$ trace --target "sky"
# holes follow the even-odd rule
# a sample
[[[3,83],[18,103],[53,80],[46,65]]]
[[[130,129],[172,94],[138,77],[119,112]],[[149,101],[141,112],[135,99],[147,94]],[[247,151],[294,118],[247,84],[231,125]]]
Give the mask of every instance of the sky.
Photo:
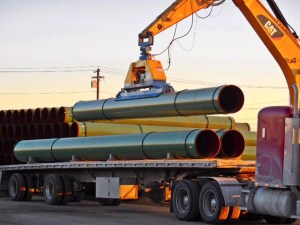
[[[14,109],[65,106],[72,106],[79,100],[92,100],[96,98],[96,89],[91,88],[91,77],[96,75],[92,72],[100,65],[101,75],[106,77],[100,84],[100,99],[114,97],[123,86],[130,63],[138,60],[139,54],[137,35],[174,1],[172,0],[150,0],[131,1],[117,0],[112,1],[102,0],[0,0],[0,109]],[[191,89],[213,87],[225,84],[233,84],[238,86],[243,90],[245,97],[245,104],[241,111],[231,116],[238,122],[248,122],[255,131],[257,114],[262,107],[273,105],[289,105],[289,97],[284,77],[278,65],[241,13],[231,0],[227,0],[224,4],[213,8],[212,13],[205,19],[193,18],[193,27],[187,36],[174,43],[171,49],[171,66],[166,72],[168,82],[178,91],[185,89]],[[289,23],[300,34],[299,0],[276,0]],[[170,28],[155,37],[152,53],[159,53],[167,47],[174,34],[174,28]],[[192,20],[191,16],[178,24],[176,36],[180,36],[186,33],[191,25]],[[164,68],[168,68],[168,57],[166,53],[155,57],[163,63]],[[203,17],[208,16],[210,8],[197,13]]]

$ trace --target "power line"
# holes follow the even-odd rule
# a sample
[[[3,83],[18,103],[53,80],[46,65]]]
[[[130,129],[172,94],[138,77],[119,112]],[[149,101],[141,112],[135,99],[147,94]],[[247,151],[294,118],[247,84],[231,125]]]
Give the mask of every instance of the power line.
[[[97,68],[98,66],[71,66],[67,67],[68,66],[64,67],[9,67],[1,67],[0,69],[0,73],[31,73],[38,72],[42,73],[43,72],[47,73],[64,72],[89,72],[93,71],[95,67]],[[107,72],[112,73],[124,74],[126,72],[125,71],[120,69],[107,67],[102,66],[100,69]]]
[[[93,72],[92,66],[86,66],[87,67],[91,67],[91,69],[75,69],[77,68],[83,68],[84,66],[79,66],[77,67],[43,67],[45,68],[39,67],[30,67],[24,68],[26,67],[12,68],[0,68],[0,73],[38,73],[36,72],[43,73],[54,73],[65,72],[69,73],[76,72]],[[173,82],[180,83],[190,84],[197,85],[195,84],[202,85],[222,85],[222,83],[214,82],[204,81],[189,79],[184,79],[180,78],[170,77],[169,80]],[[112,75],[125,77],[127,72],[124,70],[119,69],[115,68],[105,67],[100,67],[101,70],[104,74],[108,74]],[[279,86],[268,86],[256,85],[236,84],[240,87],[248,88],[261,89],[282,89],[286,91],[287,87]],[[54,70],[42,70],[40,69],[45,69],[48,68],[64,68],[66,69]]]
[[[209,85],[222,85],[222,83],[215,82],[201,81],[197,80],[193,80],[177,78],[170,78],[169,80],[173,82],[180,83],[192,84]],[[246,88],[250,88],[267,89],[287,89],[287,87],[277,86],[269,86],[251,85],[241,84],[237,84],[237,86]]]
[[[4,92],[0,93],[0,95],[54,95],[59,94],[57,95],[64,94],[79,94],[90,93],[94,93],[94,91],[71,91],[67,92]],[[117,93],[106,92],[102,91],[101,93],[110,94],[115,95]]]
[[[94,70],[90,69],[89,70],[85,69],[81,69],[83,70],[78,69],[76,70],[0,70],[0,73],[37,73],[35,72],[40,73],[49,73],[66,72],[91,72]]]
[[[0,67],[0,69],[7,70],[12,70],[17,69],[15,70],[20,70],[35,69],[33,70],[40,69],[62,69],[69,68],[67,69],[74,68],[94,68],[98,66],[64,66],[60,67],[56,66],[50,66],[48,67]]]
[[[251,105],[265,104],[272,103],[276,103],[280,102],[287,101],[287,99],[282,99],[280,100],[268,101],[264,102],[260,102],[247,104],[248,106]]]

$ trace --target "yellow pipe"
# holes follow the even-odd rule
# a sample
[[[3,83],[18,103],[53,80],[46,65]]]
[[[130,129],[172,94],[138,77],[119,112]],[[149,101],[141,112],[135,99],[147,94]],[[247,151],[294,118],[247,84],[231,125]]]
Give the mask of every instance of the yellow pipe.
[[[98,121],[101,123],[127,124],[136,124],[143,125],[162,126],[183,127],[192,128],[201,128],[214,129],[218,130],[220,129],[224,129],[228,130],[233,129],[241,131],[250,131],[250,125],[247,123],[236,123],[233,117],[225,116],[218,116],[196,115],[198,116],[178,117],[161,117],[157,118],[137,119],[124,119],[109,121]],[[98,122],[97,120],[93,122]]]
[[[98,122],[105,123],[128,124],[133,124],[161,126],[184,127],[193,128],[197,128],[220,129],[234,129],[235,127],[235,122],[234,118],[230,117],[212,116],[201,115],[199,116],[177,117],[167,117],[140,119],[126,119],[110,121],[100,121]],[[98,121],[93,121],[96,122]]]
[[[244,160],[256,160],[256,146],[246,146],[241,156],[241,159]]]
[[[107,135],[126,134],[133,134],[153,132],[166,132],[177,131],[190,130],[193,128],[178,127],[156,126],[141,125],[129,124],[117,124],[103,123],[81,122],[74,122],[71,127],[71,136],[74,137],[97,136]]]
[[[71,136],[74,137],[96,136],[108,135],[123,134],[132,134],[141,133],[141,129],[136,125],[129,125],[123,124],[120,126],[117,124],[96,123],[87,122],[73,122],[71,126]]]
[[[235,125],[235,129],[241,131],[251,131],[251,129],[249,123],[236,123]]]
[[[245,145],[248,146],[256,146],[257,142],[257,132],[245,131],[240,131],[240,132],[243,136],[245,140]]]
[[[59,123],[62,123],[73,122],[74,120],[72,113],[72,107],[65,107],[61,106],[63,107],[58,108],[57,117],[59,119],[57,119]]]

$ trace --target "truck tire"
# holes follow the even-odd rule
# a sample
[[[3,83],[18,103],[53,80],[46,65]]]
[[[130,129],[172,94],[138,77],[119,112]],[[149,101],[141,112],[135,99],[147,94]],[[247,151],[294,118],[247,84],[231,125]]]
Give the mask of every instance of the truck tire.
[[[34,191],[34,184],[32,176],[31,176],[28,174],[24,174],[24,176],[26,184],[25,195],[23,200],[26,201],[31,201]]]
[[[225,221],[228,217],[230,209],[230,207],[224,207],[224,200],[221,189],[220,188],[218,183],[214,181],[210,181],[205,184],[202,189],[200,193],[199,200],[199,208],[200,214],[204,222],[216,224],[214,223],[220,223]]]
[[[120,205],[121,201],[120,199],[104,198],[98,198],[99,203],[103,206],[116,206]]]
[[[264,216],[264,219],[268,222],[266,223],[273,224],[291,224],[297,221],[296,220],[296,219],[291,218],[287,218],[272,216]]]
[[[57,205],[61,204],[63,197],[63,184],[62,180],[60,176],[56,174],[52,174],[47,176],[44,182],[44,199],[47,204],[52,205]]]
[[[240,220],[245,221],[260,221],[264,218],[261,215],[248,212],[249,211],[241,211],[240,218]]]
[[[63,197],[61,203],[61,205],[65,205],[71,201],[72,199],[73,190],[73,186],[71,178],[67,176],[63,175],[60,177],[62,178],[63,186]]]
[[[199,198],[199,188],[197,183],[188,180],[184,180],[179,182],[175,185],[175,186],[173,190],[171,203],[172,205],[173,211],[176,217],[181,220],[187,221],[191,221],[198,220],[199,218],[199,211],[198,207],[199,203],[198,204]]]
[[[16,201],[23,201],[25,196],[26,190],[26,183],[25,178],[22,174],[18,173],[14,173],[11,177],[9,181],[8,191],[10,196],[11,200]]]

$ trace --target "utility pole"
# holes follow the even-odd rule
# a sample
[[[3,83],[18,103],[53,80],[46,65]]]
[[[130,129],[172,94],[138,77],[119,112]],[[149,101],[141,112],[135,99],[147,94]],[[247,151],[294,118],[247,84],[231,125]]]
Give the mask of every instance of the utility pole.
[[[96,79],[96,85],[94,81],[95,80],[92,80],[91,87],[94,88],[96,87],[97,88],[96,99],[99,100],[100,86],[100,80],[105,78],[103,77],[105,76],[100,76],[100,69],[98,65],[98,67],[96,71],[95,69],[94,73],[98,74],[97,75],[91,78],[94,79]]]

